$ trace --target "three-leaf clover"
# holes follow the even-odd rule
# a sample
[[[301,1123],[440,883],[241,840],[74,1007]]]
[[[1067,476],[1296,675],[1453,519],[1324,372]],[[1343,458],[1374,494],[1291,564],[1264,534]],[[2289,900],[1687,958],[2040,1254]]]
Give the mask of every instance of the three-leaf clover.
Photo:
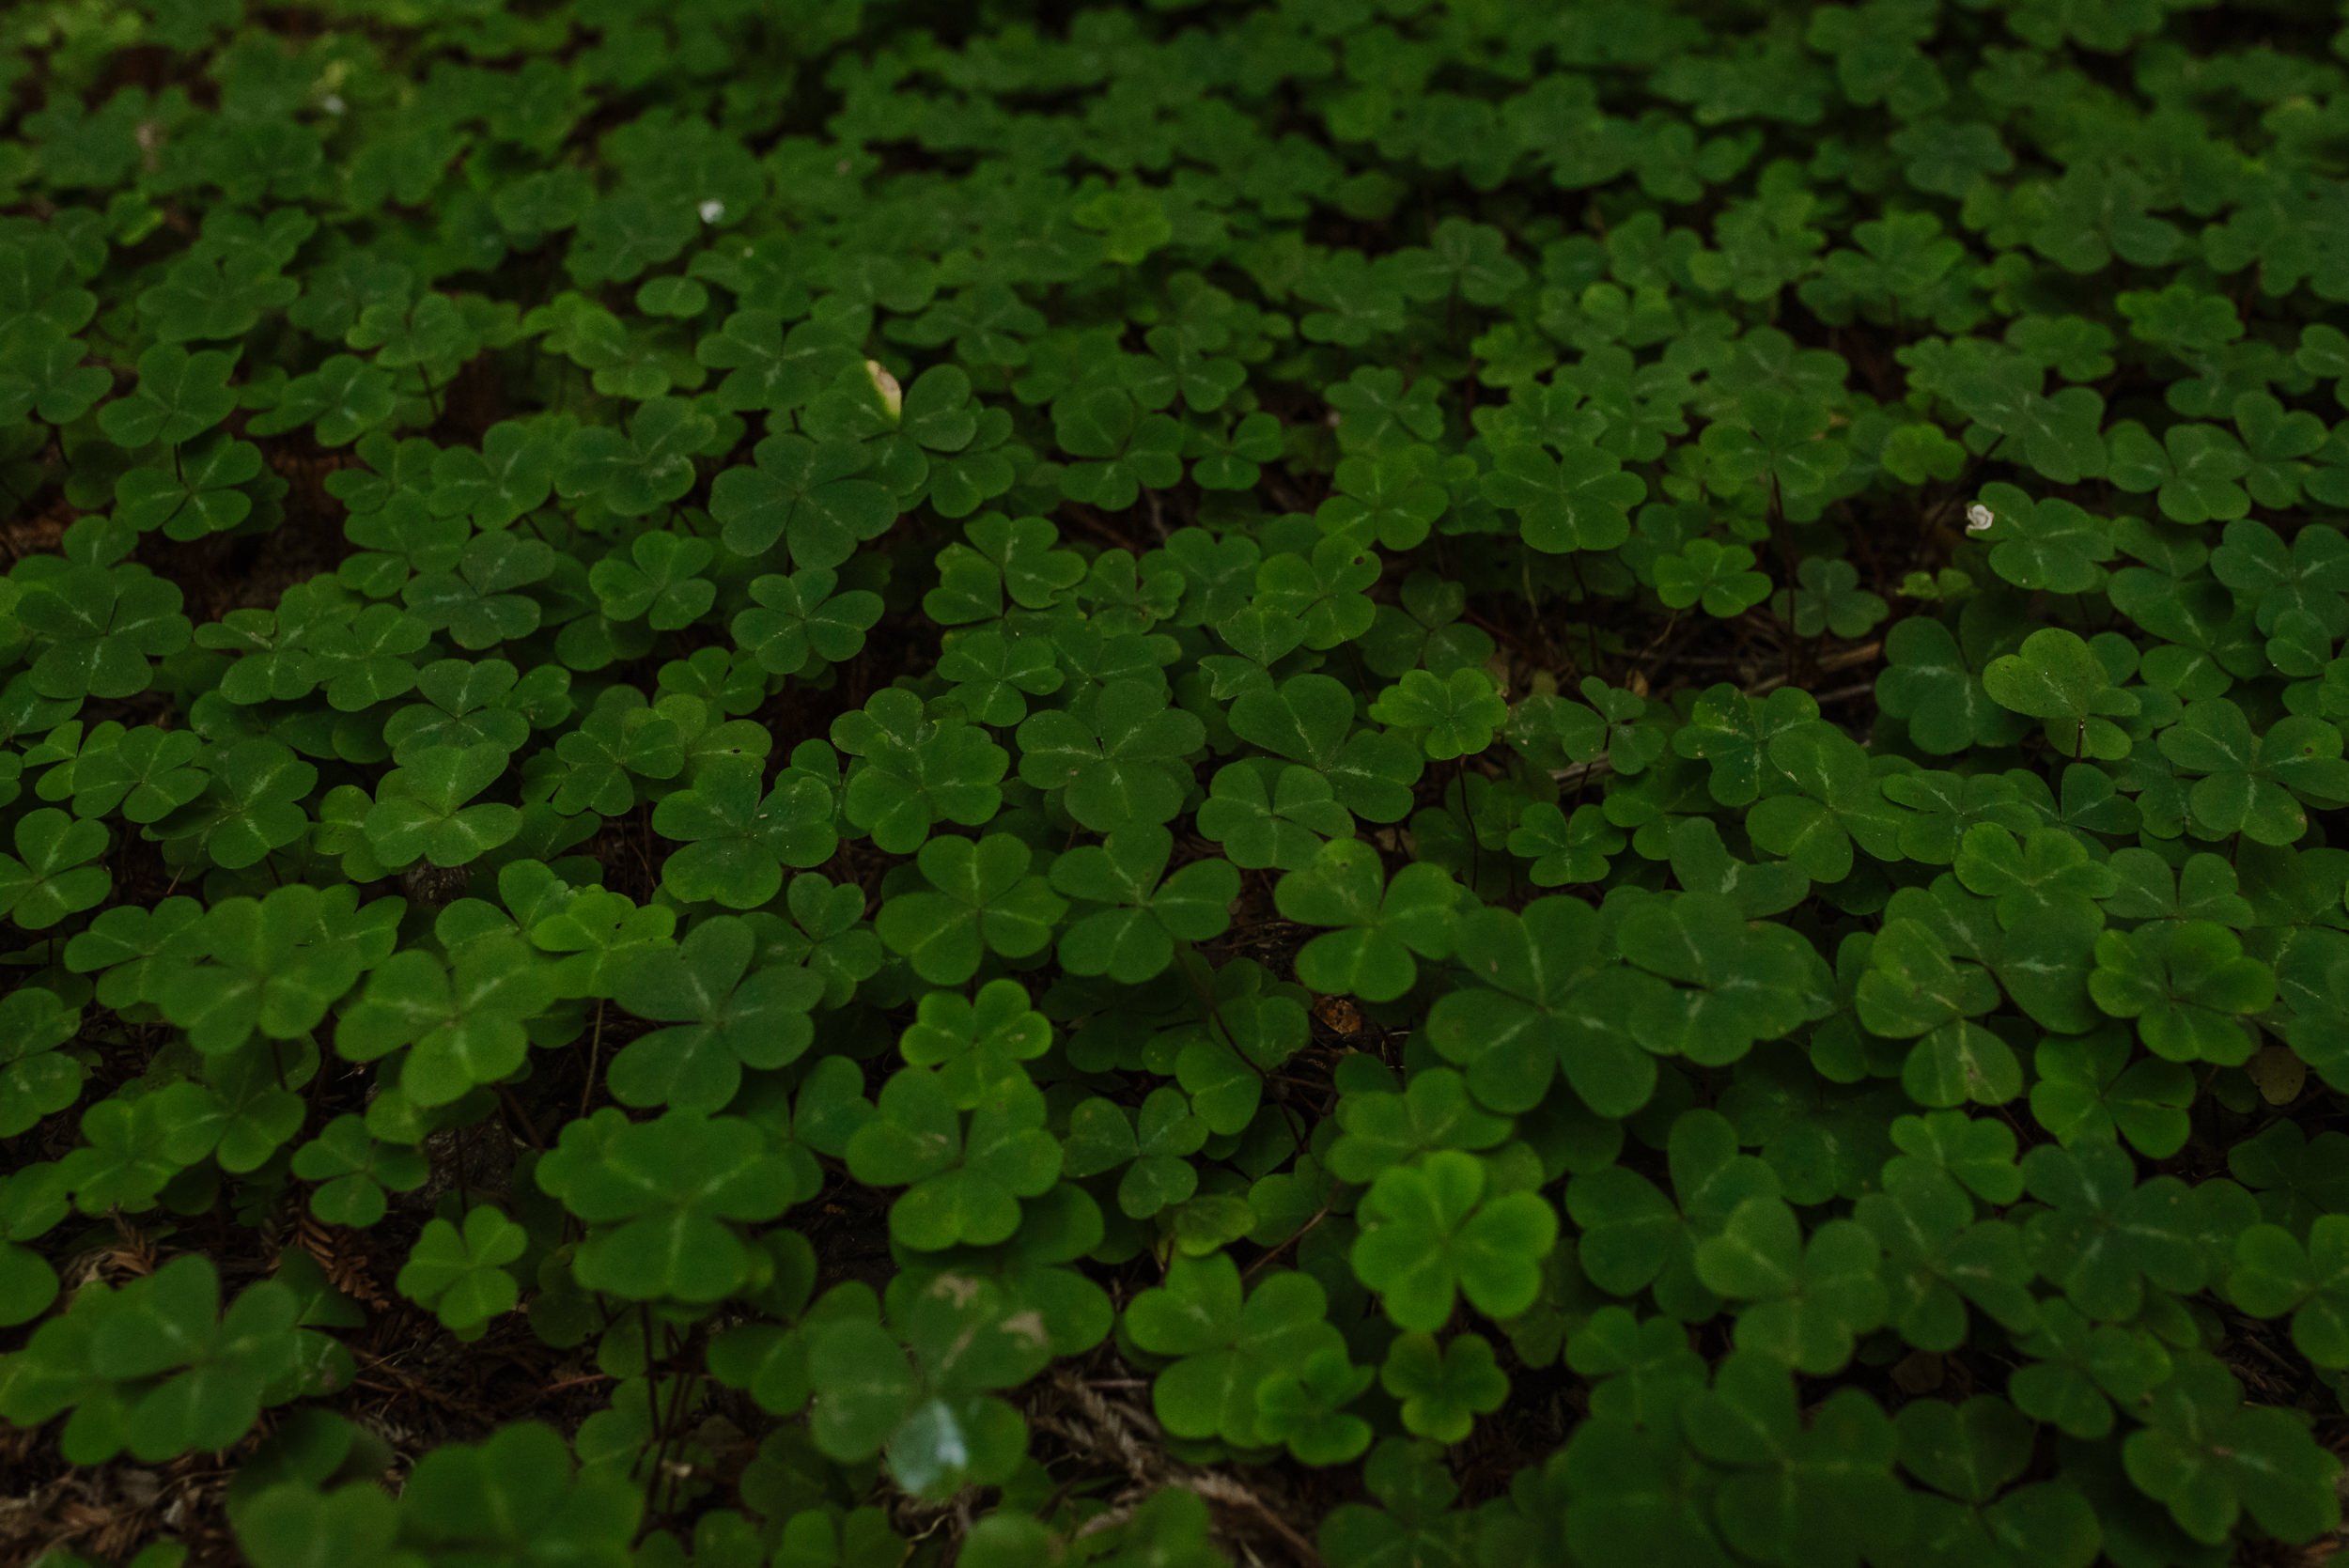
[[[776,434],[762,441],[753,452],[753,466],[727,469],[712,483],[710,513],[722,526],[725,549],[739,556],[763,559],[782,542],[797,568],[832,569],[845,564],[860,543],[878,537],[895,520],[898,506],[887,485],[863,476],[870,458],[861,443],[846,441],[817,442],[797,434]]]
[[[1476,669],[1458,669],[1442,678],[1424,670],[1409,670],[1370,706],[1370,716],[1383,724],[1417,733],[1427,756],[1441,762],[1480,753],[1491,744],[1496,732],[1507,720],[1507,706],[1485,673]]]
[[[1648,493],[1642,477],[1625,471],[1614,454],[1594,445],[1579,444],[1565,446],[1554,459],[1538,446],[1508,445],[1495,454],[1493,469],[1482,480],[1482,494],[1493,505],[1517,513],[1522,537],[1532,549],[1549,553],[1610,551],[1624,544],[1630,533],[1629,513]]]
[[[1299,870],[1309,864],[1325,840],[1352,836],[1353,815],[1338,803],[1328,779],[1311,768],[1267,758],[1249,758],[1231,763],[1217,771],[1194,816],[1200,834],[1221,845],[1234,864],[1246,869]]]
[[[669,1025],[630,1041],[613,1060],[605,1075],[614,1099],[632,1107],[665,1105],[684,1110],[718,1111],[735,1098],[744,1066],[770,1071],[795,1061],[814,1040],[809,1013],[824,995],[823,979],[803,967],[757,963],[757,939],[750,924],[737,917],[721,915],[701,921],[675,946],[645,951],[621,970],[614,983],[613,1000],[637,1017]]]
[[[164,341],[146,349],[137,361],[138,380],[131,393],[103,406],[98,421],[107,439],[125,448],[183,444],[218,424],[235,409],[236,397],[227,385],[237,356],[226,350],[189,351],[174,343]]]
[[[2127,754],[2131,741],[2113,720],[2136,716],[2139,699],[2119,689],[2094,650],[2075,632],[2050,626],[2030,634],[2016,652],[1991,660],[1982,671],[1982,685],[1993,700],[2010,711],[2045,721],[2049,740],[2064,756],[2113,760]]]
[[[76,819],[54,807],[40,807],[18,818],[12,834],[15,855],[0,854],[0,912],[25,930],[41,931],[102,902],[113,885],[111,874],[100,861],[108,847],[109,836],[101,823]]]
[[[1108,832],[1130,825],[1158,825],[1175,815],[1191,785],[1188,758],[1205,744],[1206,731],[1199,718],[1168,705],[1166,692],[1143,679],[1117,679],[1103,685],[1082,711],[1049,710],[1033,715],[1019,727],[1020,778],[1038,788],[1057,791],[1072,818],[1095,831]]]
[[[1512,1318],[1531,1306],[1540,1287],[1541,1262],[1557,1240],[1557,1212],[1537,1194],[1521,1191],[1490,1194],[1485,1163],[1473,1154],[1446,1149],[1427,1155],[1415,1166],[1395,1166],[1380,1173],[1361,1201],[1361,1232],[1349,1254],[1357,1275],[1380,1296],[1388,1317],[1403,1328],[1434,1332],[1451,1316],[1456,1294],[1494,1319]]]
[[[1361,840],[1344,839],[1325,844],[1310,865],[1284,875],[1275,888],[1276,904],[1283,917],[1305,924],[1337,928],[1315,937],[1296,955],[1299,979],[1316,991],[1355,995],[1371,1001],[1392,1001],[1408,993],[1418,979],[1415,956],[1435,959],[1450,955],[1455,942],[1454,908],[1461,890],[1443,868],[1423,862],[1408,865],[1388,881],[1377,849]]]
[[[1174,842],[1166,828],[1128,827],[1111,833],[1100,846],[1081,846],[1054,859],[1049,875],[1052,888],[1074,902],[1080,912],[1060,939],[1058,954],[1064,968],[1078,975],[1106,974],[1127,985],[1139,985],[1164,971],[1174,958],[1175,941],[1203,942],[1221,934],[1231,924],[1230,907],[1240,891],[1240,877],[1229,862],[1215,859],[1191,862],[1167,874]]]
[[[761,765],[754,759],[727,757],[708,765],[690,788],[666,795],[653,811],[653,831],[683,845],[663,862],[662,884],[679,899],[714,902],[733,909],[753,909],[769,903],[782,888],[784,867],[810,868],[830,859],[837,844],[833,793],[819,775],[795,768],[786,769],[771,788],[761,792]]]
[[[672,1110],[653,1122],[630,1123],[615,1109],[567,1124],[558,1143],[536,1166],[538,1184],[593,1229],[576,1254],[572,1269],[582,1285],[630,1300],[720,1301],[740,1288],[754,1268],[754,1248],[735,1227],[775,1219],[795,1200],[798,1185],[785,1163],[771,1157],[766,1136],[746,1120]]]
[[[410,1048],[401,1070],[400,1088],[416,1106],[429,1108],[455,1102],[477,1085],[497,1082],[521,1068],[530,1044],[527,1027],[554,1001],[552,964],[537,955],[513,933],[490,931],[470,940],[447,963],[425,948],[409,948],[394,955],[371,973],[360,997],[342,1016],[335,1037],[337,1053],[353,1062],[370,1062],[404,1046]]]
[[[466,1212],[461,1229],[443,1218],[428,1220],[396,1280],[397,1288],[409,1298],[434,1311],[443,1326],[461,1338],[477,1337],[490,1320],[516,1308],[521,1287],[506,1266],[521,1258],[528,1243],[527,1232],[492,1205],[479,1203]]]
[[[2238,705],[2223,697],[2213,697],[2190,704],[2177,722],[2161,731],[2158,745],[2163,757],[2183,772],[2198,776],[2186,798],[2198,832],[2214,839],[2238,832],[2260,844],[2291,845],[2305,833],[2308,820],[2302,794],[2326,806],[2349,796],[2349,761],[2341,760],[2342,737],[2332,723],[2312,716],[2286,717],[2257,737]]]
[[[1040,876],[1032,874],[1033,853],[1023,841],[1001,832],[975,840],[956,836],[934,837],[922,845],[915,861],[930,889],[899,893],[884,902],[875,926],[883,942],[908,958],[918,974],[934,985],[957,985],[972,976],[988,951],[1017,960],[1040,952],[1051,942],[1056,924],[1069,907]]]
[[[891,1234],[907,1247],[929,1252],[958,1245],[984,1246],[1006,1240],[1020,1225],[1020,1199],[1039,1197],[1061,1173],[1062,1147],[1044,1126],[1046,1109],[1041,1095],[1021,1078],[991,1083],[966,1121],[938,1074],[925,1067],[910,1066],[892,1076],[876,1102],[876,1113],[849,1139],[845,1155],[857,1179],[873,1185],[907,1187],[889,1210]]]
[[[464,746],[435,745],[417,753],[413,761],[384,775],[362,824],[370,850],[382,864],[394,870],[423,860],[443,868],[466,864],[512,839],[521,829],[521,812],[512,805],[474,800],[506,775],[507,751],[491,741]]]
[[[2276,1224],[2255,1224],[2236,1235],[2232,1269],[2226,1281],[2228,1295],[2242,1310],[2260,1317],[2279,1317],[2290,1312],[2293,1343],[2313,1365],[2332,1370],[2349,1366],[2349,1216],[2326,1213],[2314,1219],[2305,1245],[2289,1231]]]
[[[1204,1257],[1177,1255],[1168,1267],[1163,1285],[1141,1293],[1125,1312],[1124,1327],[1136,1345],[1151,1355],[1175,1358],[1153,1380],[1152,1407],[1169,1434],[1189,1438],[1220,1437],[1245,1448],[1265,1446],[1257,1393],[1267,1379],[1284,1372],[1292,1373],[1316,1353],[1344,1344],[1328,1315],[1327,1296],[1313,1276],[1290,1270],[1273,1270],[1246,1294],[1237,1263],[1220,1250]]]
[[[1794,1209],[1778,1196],[1755,1196],[1736,1205],[1719,1233],[1697,1243],[1694,1259],[1697,1277],[1709,1289],[1725,1297],[1749,1303],[1738,1314],[1735,1333],[1737,1345],[1815,1375],[1839,1370],[1852,1356],[1858,1335],[1878,1325],[1886,1310],[1886,1294],[1878,1274],[1880,1250],[1876,1238],[1858,1220],[1833,1219],[1814,1229],[1806,1244]]]
[[[591,498],[613,512],[625,517],[644,516],[683,497],[695,482],[694,458],[717,431],[715,421],[684,399],[659,396],[640,405],[623,431],[605,425],[583,425],[570,433],[555,474],[555,485],[566,497]]]
[[[1408,1432],[1450,1445],[1468,1437],[1476,1417],[1499,1410],[1509,1392],[1509,1378],[1500,1370],[1491,1343],[1477,1334],[1462,1333],[1440,1344],[1431,1333],[1410,1332],[1396,1337],[1378,1374],[1382,1388],[1401,1402],[1401,1418]]]
[[[319,1184],[309,1199],[312,1212],[326,1222],[362,1228],[380,1222],[387,1209],[387,1191],[410,1192],[424,1185],[430,1173],[429,1161],[417,1150],[374,1141],[360,1116],[346,1113],[327,1124],[315,1140],[296,1151],[290,1166],[296,1176]]]
[[[933,824],[941,820],[980,827],[993,817],[1003,799],[999,786],[1010,756],[977,727],[955,718],[927,716],[921,699],[900,688],[876,692],[863,708],[842,714],[832,725],[832,743],[858,760],[851,768],[841,809],[850,823],[870,832],[876,846],[892,853],[909,853],[920,846]]]
[[[2257,1039],[2244,1018],[2264,1011],[2275,998],[2275,978],[2268,966],[2245,954],[2237,934],[2213,922],[2197,920],[2144,925],[2133,931],[2105,930],[2096,939],[2094,969],[2088,977],[2089,990],[2099,1007],[2110,1017],[2135,1019],[2140,1038],[2156,1056],[2174,1062],[2206,1061],[2234,1066],[2249,1058]]]

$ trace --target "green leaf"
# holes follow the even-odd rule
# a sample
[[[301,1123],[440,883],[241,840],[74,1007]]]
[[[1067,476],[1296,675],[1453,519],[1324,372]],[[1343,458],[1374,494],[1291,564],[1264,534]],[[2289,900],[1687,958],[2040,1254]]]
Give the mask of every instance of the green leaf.
[[[1033,858],[1027,846],[1008,834],[994,834],[976,840],[956,837],[933,838],[923,844],[916,861],[930,890],[902,893],[884,903],[875,926],[884,943],[909,959],[918,974],[934,985],[957,985],[971,977],[988,950],[1015,960],[1039,952],[1051,941],[1054,925],[1069,907],[1042,877],[1029,873]]]
[[[1614,550],[1629,536],[1629,510],[1646,497],[1647,486],[1639,475],[1625,472],[1614,455],[1591,445],[1570,445],[1555,459],[1534,446],[1504,446],[1495,455],[1493,470],[1481,482],[1485,500],[1518,514],[1521,536],[1532,549],[1553,554]]]
[[[724,470],[711,485],[710,514],[723,526],[725,548],[736,555],[756,558],[768,554],[779,542],[786,547],[794,566],[803,569],[832,569],[847,561],[860,543],[879,536],[895,520],[897,508],[888,488],[875,480],[856,477],[865,470],[869,458],[859,444],[846,442],[814,442],[801,436],[785,434],[769,437],[753,451],[754,466]]]
[[[1410,670],[1370,706],[1370,716],[1384,725],[1417,732],[1419,742],[1429,757],[1440,761],[1474,754],[1490,746],[1496,732],[1507,719],[1507,707],[1483,671],[1461,668],[1443,679],[1423,670]]]
[[[1050,885],[1082,910],[1061,937],[1058,952],[1063,967],[1079,975],[1107,974],[1124,984],[1139,985],[1163,972],[1174,960],[1176,942],[1202,942],[1221,935],[1230,926],[1230,910],[1240,891],[1240,878],[1230,863],[1217,859],[1193,862],[1169,875],[1167,869],[1174,848],[1173,836],[1162,827],[1131,827],[1111,833],[1101,846],[1081,846],[1055,859],[1050,871]]]
[[[521,1287],[505,1266],[520,1258],[527,1243],[526,1233],[493,1206],[480,1205],[466,1211],[462,1229],[438,1218],[428,1223],[396,1281],[400,1293],[436,1312],[443,1326],[461,1336],[478,1332],[491,1319],[515,1309]]]
[[[1310,866],[1284,875],[1276,887],[1276,903],[1283,917],[1310,925],[1338,928],[1313,939],[1298,955],[1299,979],[1319,992],[1354,994],[1371,1001],[1392,1001],[1408,992],[1418,976],[1414,956],[1441,959],[1453,950],[1451,914],[1460,888],[1442,869],[1423,863],[1408,866],[1386,883],[1376,849],[1358,840],[1345,839],[1324,845]]]
[[[1178,1256],[1169,1265],[1163,1285],[1140,1293],[1126,1311],[1126,1328],[1139,1347],[1151,1355],[1174,1358],[1153,1381],[1152,1408],[1168,1432],[1181,1437],[1220,1437],[1241,1446],[1261,1447],[1268,1440],[1260,1426],[1258,1391],[1272,1375],[1296,1370],[1316,1353],[1343,1346],[1336,1330],[1327,1320],[1327,1299],[1320,1285],[1309,1275],[1284,1269],[1267,1273],[1245,1300],[1237,1265],[1220,1251],[1204,1258]]]
[[[1362,1231],[1350,1254],[1356,1273],[1380,1297],[1389,1318],[1402,1327],[1432,1332],[1450,1317],[1456,1294],[1496,1320],[1513,1318],[1531,1305],[1539,1287],[1541,1261],[1557,1240],[1557,1213],[1535,1193],[1515,1192],[1488,1196],[1486,1166],[1474,1156],[1454,1150],[1427,1154],[1416,1167],[1397,1166],[1381,1172],[1362,1201]]]
[[[907,1247],[929,1252],[958,1245],[984,1246],[1006,1240],[1019,1227],[1020,1199],[1038,1197],[1050,1187],[1060,1172],[1062,1149],[1044,1128],[1043,1098],[1020,1078],[990,1084],[966,1124],[938,1074],[910,1066],[893,1076],[877,1101],[877,1115],[858,1129],[848,1144],[847,1158],[857,1179],[875,1185],[908,1187],[889,1211],[892,1234]]]
[[[1401,1402],[1404,1426],[1414,1435],[1448,1444],[1464,1440],[1472,1430],[1475,1417],[1499,1410],[1509,1392],[1509,1379],[1500,1369],[1489,1343],[1476,1334],[1461,1334],[1442,1345],[1427,1333],[1406,1333],[1394,1339],[1379,1374],[1381,1386]]]
[[[2101,661],[2084,640],[2061,628],[2044,628],[2024,639],[2020,651],[1994,660],[1983,670],[1982,682],[1991,698],[2007,710],[2046,721],[2048,740],[2065,755],[2110,760],[2126,755],[2131,742],[2112,719],[2137,713],[2136,698],[2116,689]]]
[[[1189,759],[1205,742],[1205,727],[1194,715],[1168,706],[1165,694],[1142,679],[1123,679],[1106,683],[1095,695],[1085,717],[1071,711],[1044,711],[1031,717],[1019,728],[1019,778],[1037,788],[1055,791],[1072,817],[1094,831],[1108,832],[1131,825],[1156,826],[1175,815],[1190,787]]]
[[[611,1062],[606,1079],[614,1098],[630,1107],[664,1105],[686,1110],[716,1111],[733,1100],[746,1068],[770,1070],[786,1066],[807,1049],[815,1035],[808,1015],[824,994],[822,978],[801,967],[754,966],[757,940],[749,924],[731,916],[713,916],[695,924],[677,946],[643,953],[620,971],[613,989],[614,1000],[636,1017],[670,1025],[631,1040]]]
[[[2254,1225],[2237,1234],[2226,1291],[2237,1306],[2260,1318],[2291,1314],[2292,1342],[2313,1365],[2332,1370],[2349,1365],[2349,1216],[2326,1214],[2313,1220],[2305,1249],[2291,1232],[2271,1224]]]
[[[138,381],[131,393],[103,406],[98,420],[108,439],[127,448],[184,443],[223,421],[237,402],[227,384],[237,356],[227,351],[206,350],[194,353],[166,341],[148,349],[138,357]]]
[[[784,1164],[768,1157],[768,1142],[750,1122],[672,1111],[654,1121],[630,1124],[614,1110],[568,1124],[558,1147],[538,1160],[537,1182],[591,1229],[572,1266],[581,1285],[631,1300],[718,1301],[740,1289],[752,1273],[754,1251],[735,1225],[773,1220],[793,1202],[795,1186]]]
[[[521,830],[521,813],[515,807],[494,802],[468,803],[502,777],[507,766],[507,751],[492,742],[464,746],[436,745],[417,753],[414,761],[385,775],[363,824],[370,849],[385,866],[397,868],[424,860],[440,868],[462,865],[511,840]]]

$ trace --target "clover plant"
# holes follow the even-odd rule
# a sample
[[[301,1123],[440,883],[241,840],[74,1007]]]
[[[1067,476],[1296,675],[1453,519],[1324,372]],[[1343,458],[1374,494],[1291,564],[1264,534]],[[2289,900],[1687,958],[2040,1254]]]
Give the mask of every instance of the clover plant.
[[[1415,0],[23,0],[0,9],[0,1503],[8,1546],[46,1563],[728,1568],[1210,1564],[2151,1568],[2313,1560],[2338,1543],[2349,1329],[2349,32],[2315,7],[2158,0],[1519,5]]]

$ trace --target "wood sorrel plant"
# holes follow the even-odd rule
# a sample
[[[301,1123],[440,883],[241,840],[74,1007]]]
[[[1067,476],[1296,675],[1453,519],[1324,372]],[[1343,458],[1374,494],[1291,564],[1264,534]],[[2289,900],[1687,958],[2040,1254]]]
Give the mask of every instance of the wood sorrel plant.
[[[366,1568],[1154,1565],[2211,1568],[2331,1540],[2349,1326],[2349,631],[2348,39],[2309,7],[2173,0],[1873,0],[1855,6],[1249,0],[939,7],[904,0],[22,0],[0,25],[0,1536],[47,1559]]]

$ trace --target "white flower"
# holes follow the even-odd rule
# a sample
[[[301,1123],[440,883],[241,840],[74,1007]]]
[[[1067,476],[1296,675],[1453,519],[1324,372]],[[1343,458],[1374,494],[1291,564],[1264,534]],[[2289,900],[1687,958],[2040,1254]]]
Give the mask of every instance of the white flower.
[[[901,417],[903,396],[900,382],[878,361],[868,359],[864,362],[866,371],[881,399],[889,417],[894,421]]]
[[[725,215],[725,208],[723,201],[713,198],[703,200],[698,206],[697,210],[702,221],[706,224],[716,224]]]
[[[323,98],[320,106],[327,115],[339,116],[346,112],[346,102],[338,94],[331,93]]]
[[[1967,507],[1967,531],[1970,534],[1981,534],[1991,528],[1995,520],[1994,515],[1988,507],[1977,501]]]

